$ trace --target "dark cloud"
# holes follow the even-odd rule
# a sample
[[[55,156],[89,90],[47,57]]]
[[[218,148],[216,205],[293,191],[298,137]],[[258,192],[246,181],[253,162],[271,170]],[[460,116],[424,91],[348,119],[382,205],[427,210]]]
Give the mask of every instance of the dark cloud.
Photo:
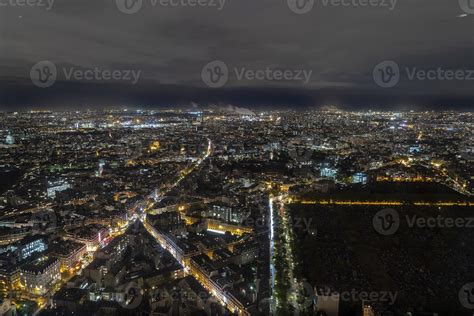
[[[0,7],[0,68],[0,104],[8,109],[38,106],[76,106],[83,103],[93,106],[121,104],[133,105],[168,106],[187,104],[194,101],[200,103],[230,103],[242,106],[306,106],[330,104],[351,107],[391,107],[404,106],[470,108],[474,96],[473,81],[410,81],[403,77],[395,88],[383,89],[374,84],[372,76],[373,66],[384,60],[395,60],[402,67],[416,67],[420,69],[474,69],[474,42],[472,38],[474,15],[459,17],[463,12],[456,1],[435,0],[397,1],[394,11],[386,8],[323,7],[323,0],[317,0],[312,12],[302,15],[295,14],[288,8],[286,0],[227,0],[222,10],[212,7],[152,7],[147,0],[140,11],[131,15],[120,13],[113,0],[56,0],[51,10],[39,7]],[[61,69],[67,67],[113,69],[135,69],[141,71],[141,78],[137,85],[115,83],[66,81],[60,76],[54,86],[46,89],[35,87],[29,79],[30,68],[41,60],[51,60]],[[224,88],[208,89],[201,80],[201,67],[213,60],[222,60],[231,68],[263,69],[268,68],[313,70],[311,81],[306,85],[292,81],[275,82],[239,81],[232,75]]]

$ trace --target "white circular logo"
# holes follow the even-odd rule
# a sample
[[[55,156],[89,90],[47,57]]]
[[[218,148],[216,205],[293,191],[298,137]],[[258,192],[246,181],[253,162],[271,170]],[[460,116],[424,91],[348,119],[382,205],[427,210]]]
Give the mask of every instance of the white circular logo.
[[[458,294],[459,300],[462,306],[466,308],[467,309],[474,309],[474,282],[472,282],[464,285],[460,290]]]
[[[461,8],[465,13],[470,14],[474,14],[474,0],[459,0],[459,4]]]
[[[375,83],[379,86],[385,88],[390,88],[395,86],[399,83],[400,77],[400,70],[398,64],[394,61],[384,61],[376,65],[373,70],[373,78]]]
[[[288,6],[290,10],[297,14],[303,14],[307,13],[311,11],[314,5],[315,1],[313,0],[287,0]]]
[[[57,69],[54,63],[50,61],[42,61],[37,63],[31,68],[30,73],[30,77],[33,83],[37,86],[41,88],[46,88],[52,86],[55,82],[57,78]]]
[[[385,236],[394,234],[398,229],[400,224],[400,220],[398,212],[396,210],[389,208],[377,212],[373,218],[373,226],[376,231],[382,235],[386,235]]]
[[[136,13],[141,9],[143,4],[143,0],[116,0],[116,5],[119,10],[123,13],[128,14],[132,14]]]
[[[201,73],[201,77],[204,83],[208,86],[212,88],[218,88],[223,86],[228,82],[229,73],[227,65],[222,61],[215,60],[209,63],[204,66]]]

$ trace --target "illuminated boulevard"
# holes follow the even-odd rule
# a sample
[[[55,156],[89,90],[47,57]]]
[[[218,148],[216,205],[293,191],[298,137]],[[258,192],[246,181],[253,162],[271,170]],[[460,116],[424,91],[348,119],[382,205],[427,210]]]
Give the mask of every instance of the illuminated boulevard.
[[[146,212],[154,207],[152,206],[145,209],[143,214],[139,216],[140,219],[146,229],[157,241],[164,249],[168,250],[179,263],[184,267],[185,273],[191,275],[219,301],[222,305],[227,307],[232,313],[236,312],[240,315],[249,315],[242,307],[228,300],[226,293],[219,293],[217,289],[208,282],[206,282],[206,277],[197,271],[191,267],[189,260],[183,258],[178,254],[173,246],[168,242],[166,237],[151,226],[147,219]],[[208,138],[208,145],[207,150],[204,156],[196,161],[196,163],[182,172],[180,177],[174,184],[169,187],[168,191],[174,188],[187,176],[195,170],[211,155],[212,149],[212,142]],[[155,195],[155,200],[158,200],[162,197],[166,196],[166,192],[158,193],[157,191]]]
[[[232,313],[236,312],[240,315],[250,315],[242,307],[232,301],[227,299],[226,293],[220,293],[217,288],[212,286],[213,285],[206,281],[206,277],[191,267],[189,260],[181,257],[176,251],[174,247],[168,242],[166,237],[155,229],[150,224],[147,220],[146,212],[153,207],[145,208],[145,212],[139,217],[147,230],[157,241],[164,249],[168,250],[179,263],[184,267],[185,273],[191,275],[219,301],[222,305],[227,307]],[[208,138],[208,146],[205,155],[197,161],[194,165],[182,172],[180,178],[168,189],[170,190],[177,186],[183,179],[199,167],[210,155],[212,151],[212,142]],[[158,198],[166,196],[166,191],[157,195],[156,201]]]
[[[301,296],[303,292],[302,284],[297,279],[294,272],[295,268],[294,249],[294,239],[291,215],[287,211],[286,203],[288,202],[288,198],[284,193],[277,196],[270,196],[269,203],[271,223],[270,227],[270,250],[271,254],[270,259],[271,285],[272,292],[271,299],[270,310],[273,315],[293,313],[296,315],[304,309],[305,298]]]

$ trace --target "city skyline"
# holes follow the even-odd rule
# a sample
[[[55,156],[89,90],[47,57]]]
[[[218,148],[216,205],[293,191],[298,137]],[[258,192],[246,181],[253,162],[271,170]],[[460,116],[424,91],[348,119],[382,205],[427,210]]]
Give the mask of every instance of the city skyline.
[[[0,316],[102,316],[106,315],[139,316],[474,316],[474,106],[474,0],[0,0]]]
[[[474,227],[472,112],[439,111],[421,112],[393,112],[383,111],[351,112],[332,109],[324,111],[262,111],[254,113],[244,108],[203,110],[196,108],[185,110],[145,110],[0,112],[0,308],[8,314],[47,315],[83,313],[96,316],[107,310],[120,315],[150,314],[267,316],[289,314],[343,316],[355,314],[374,316],[436,313],[441,316],[471,315],[474,283],[469,265],[474,255],[470,246]]]

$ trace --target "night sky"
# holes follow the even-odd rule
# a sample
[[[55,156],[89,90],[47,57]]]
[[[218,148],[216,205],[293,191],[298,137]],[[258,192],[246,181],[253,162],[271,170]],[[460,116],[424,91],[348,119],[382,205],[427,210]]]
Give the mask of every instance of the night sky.
[[[311,11],[299,15],[292,11],[286,0],[228,0],[223,3],[216,0],[207,0],[216,6],[153,6],[150,0],[143,0],[141,9],[132,15],[119,11],[115,0],[56,0],[48,11],[48,0],[42,0],[46,7],[0,6],[0,105],[4,111],[40,108],[61,108],[76,109],[100,107],[131,107],[152,108],[187,106],[191,104],[208,105],[232,105],[250,107],[276,107],[299,108],[330,105],[351,109],[447,109],[472,110],[474,102],[474,14],[464,11],[457,0],[398,0],[392,10],[387,0],[388,7],[324,6],[325,0],[316,0]],[[233,69],[311,70],[312,74],[308,83],[295,80],[238,80]],[[93,69],[141,72],[137,84],[119,80],[78,80],[65,78],[64,71],[72,69]],[[375,66],[385,60],[394,60],[400,66],[400,81],[393,88],[383,88],[374,83],[373,72]],[[223,61],[229,69],[229,79],[223,87],[209,88],[200,77],[204,66],[215,60]],[[472,75],[472,80],[410,80],[406,69],[419,70],[461,70],[467,75]],[[46,89],[35,86],[30,78],[32,67],[40,61],[50,61],[55,64],[58,74],[55,83]],[[22,0],[1,0],[2,3]]]

